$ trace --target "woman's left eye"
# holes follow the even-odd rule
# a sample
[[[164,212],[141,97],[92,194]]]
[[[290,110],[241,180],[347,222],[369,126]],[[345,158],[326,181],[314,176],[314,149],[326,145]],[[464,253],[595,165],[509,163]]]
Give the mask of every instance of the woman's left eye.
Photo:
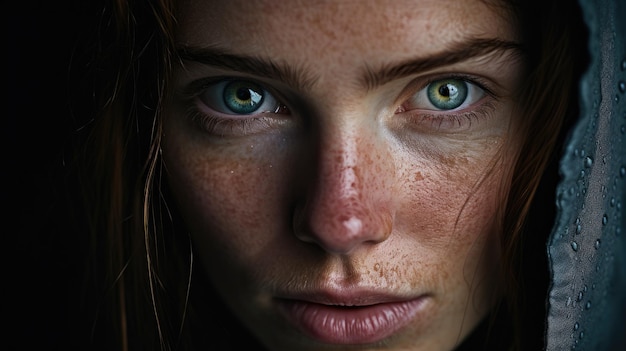
[[[269,112],[277,112],[282,106],[269,92],[259,85],[253,82],[245,80],[234,80],[225,80],[207,85],[198,97],[202,102],[207,107],[217,112],[229,115],[248,115]]]
[[[460,110],[470,106],[481,99],[485,95],[485,91],[478,86],[463,79],[453,78],[447,78],[445,79],[437,80],[430,83],[427,86],[416,93],[403,103],[400,112],[418,109],[422,110],[439,111],[449,111]]]

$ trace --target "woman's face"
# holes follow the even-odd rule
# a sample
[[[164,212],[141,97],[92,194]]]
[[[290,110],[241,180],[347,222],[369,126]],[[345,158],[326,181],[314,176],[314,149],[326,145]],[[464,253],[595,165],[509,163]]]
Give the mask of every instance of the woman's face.
[[[514,116],[514,93],[523,72],[523,63],[518,56],[516,27],[503,8],[478,1],[407,0],[403,1],[189,1],[181,3],[176,41],[182,64],[175,69],[171,98],[166,104],[163,153],[170,185],[191,234],[196,253],[218,292],[241,321],[271,350],[451,350],[484,318],[498,294],[499,221],[519,140],[513,138],[519,116]]]

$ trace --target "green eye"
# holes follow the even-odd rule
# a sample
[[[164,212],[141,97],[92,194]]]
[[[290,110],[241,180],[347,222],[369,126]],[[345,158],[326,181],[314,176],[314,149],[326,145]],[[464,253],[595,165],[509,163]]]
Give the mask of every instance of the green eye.
[[[451,110],[459,107],[465,102],[468,96],[468,85],[465,81],[457,79],[443,79],[429,84],[427,88],[427,96],[429,101],[437,108],[443,110]]]
[[[227,78],[221,80],[208,83],[204,83],[200,81],[198,86],[199,92],[197,95],[198,101],[204,108],[214,112],[231,116],[247,116],[266,113],[275,113],[282,112],[281,103],[269,92],[261,85],[251,81],[240,79],[231,79]]]
[[[242,81],[232,81],[227,83],[223,91],[223,101],[226,107],[232,112],[236,114],[249,114],[258,110],[263,105],[264,97],[264,92],[262,88],[252,82]]]

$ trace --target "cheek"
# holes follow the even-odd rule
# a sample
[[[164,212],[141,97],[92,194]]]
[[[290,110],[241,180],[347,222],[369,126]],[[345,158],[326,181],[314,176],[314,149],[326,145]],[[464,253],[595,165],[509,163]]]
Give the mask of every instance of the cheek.
[[[497,211],[504,203],[504,198],[509,182],[506,174],[512,163],[511,156],[499,151],[494,139],[473,145],[458,144],[449,152],[438,154],[433,152],[429,155],[417,154],[405,155],[399,163],[402,167],[397,182],[401,189],[398,193],[402,195],[403,203],[398,214],[403,217],[397,224],[412,223],[416,232],[421,233],[421,240],[432,241],[434,245],[443,242],[448,243],[451,238],[458,240],[473,240],[479,235],[483,235],[494,223]]]
[[[286,190],[290,188],[288,180],[290,169],[285,167],[285,161],[289,156],[276,151],[268,152],[259,144],[249,146],[245,148],[217,148],[188,142],[181,138],[173,136],[164,142],[164,156],[168,173],[168,180],[176,201],[193,238],[201,244],[196,247],[223,253],[224,257],[235,257],[251,253],[263,243],[272,239],[268,236],[282,235],[286,222],[277,219],[284,218],[287,198]]]
[[[432,276],[440,277],[445,273],[446,278],[438,281],[441,288],[449,292],[447,305],[452,309],[461,301],[467,301],[465,295],[470,294],[482,304],[487,304],[493,298],[499,284],[498,262],[500,255],[501,216],[509,184],[509,170],[513,162],[513,156],[503,150],[500,154],[491,142],[465,151],[450,154],[445,161],[429,158],[416,163],[414,155],[406,159],[398,183],[401,187],[402,202],[396,215],[395,231],[411,243],[410,250],[416,259],[415,266],[436,267],[437,271],[431,271]],[[483,311],[488,307],[481,305],[477,309]]]

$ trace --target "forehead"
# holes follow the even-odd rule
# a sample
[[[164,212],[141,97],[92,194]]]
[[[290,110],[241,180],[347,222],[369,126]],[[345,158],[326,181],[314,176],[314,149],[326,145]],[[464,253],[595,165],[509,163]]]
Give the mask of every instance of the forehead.
[[[497,38],[511,40],[516,38],[515,28],[502,6],[489,5],[483,0],[396,0],[392,1],[374,0],[348,0],[340,1],[320,0],[304,1],[288,0],[232,0],[228,1],[182,0],[179,10],[179,29],[177,35],[178,42],[184,45],[203,46],[217,46],[236,53],[257,53],[270,56],[278,55],[286,60],[302,58],[323,60],[327,53],[333,53],[333,60],[346,56],[361,55],[362,60],[374,59],[378,56],[409,57],[441,51],[453,43],[461,41],[468,37],[479,38]]]

